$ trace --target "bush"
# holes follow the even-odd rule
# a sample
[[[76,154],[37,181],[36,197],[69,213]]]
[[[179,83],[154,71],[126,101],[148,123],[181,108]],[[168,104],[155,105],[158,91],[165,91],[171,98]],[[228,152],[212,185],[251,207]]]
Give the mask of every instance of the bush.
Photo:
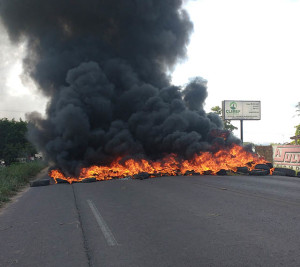
[[[5,202],[9,201],[10,197],[14,195],[24,186],[46,166],[43,162],[39,161],[35,161],[37,162],[23,163],[13,164],[7,167],[0,167],[0,206]]]

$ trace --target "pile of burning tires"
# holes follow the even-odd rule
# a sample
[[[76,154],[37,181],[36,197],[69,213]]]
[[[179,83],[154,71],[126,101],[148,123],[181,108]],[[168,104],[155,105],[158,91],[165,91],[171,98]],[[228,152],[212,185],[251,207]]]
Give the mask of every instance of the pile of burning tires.
[[[240,175],[261,176],[271,175],[276,176],[280,176],[299,177],[300,179],[300,172],[296,173],[296,171],[291,169],[285,168],[273,168],[273,166],[270,162],[265,164],[257,164],[254,169],[250,170],[249,169],[248,167],[238,167],[235,173]],[[39,180],[31,181],[30,186],[33,187],[44,186],[52,184],[49,179],[43,179]],[[135,179],[142,180],[147,179],[151,177],[149,173],[144,172],[134,175],[133,177],[129,177],[121,178],[125,180],[128,179]],[[96,178],[88,178],[81,181],[83,183],[97,182]],[[217,175],[231,175],[226,170],[222,170],[217,173]],[[57,183],[68,183],[68,181],[61,179],[57,179]],[[191,172],[187,174],[184,175],[200,175],[197,173]],[[210,175],[209,171],[203,175]]]
[[[266,163],[268,164],[257,164],[253,170],[250,170],[246,167],[238,167],[236,173],[241,174],[246,174],[254,176],[263,176],[267,175],[280,176],[299,177],[300,177],[300,172],[296,173],[296,171],[291,169],[285,168],[277,168],[279,167],[273,168],[273,165],[270,163]]]

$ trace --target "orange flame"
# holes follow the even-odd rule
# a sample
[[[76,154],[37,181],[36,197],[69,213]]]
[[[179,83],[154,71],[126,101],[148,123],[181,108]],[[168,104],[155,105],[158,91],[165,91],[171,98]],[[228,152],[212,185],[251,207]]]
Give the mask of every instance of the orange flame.
[[[237,171],[238,167],[246,167],[250,170],[254,169],[256,164],[263,164],[268,162],[264,158],[247,151],[242,147],[238,145],[233,145],[232,147],[224,149],[214,153],[210,152],[204,152],[188,160],[180,160],[176,154],[170,154],[159,161],[139,160],[129,159],[121,163],[122,158],[118,158],[108,166],[93,166],[86,168],[82,168],[78,177],[71,177],[65,176],[60,170],[53,170],[49,172],[49,176],[53,178],[56,183],[58,179],[65,180],[70,183],[75,182],[79,182],[87,178],[95,178],[98,180],[109,180],[115,178],[123,178],[127,176],[132,176],[146,171],[152,177],[162,176],[166,175],[170,176],[183,175],[188,175],[192,173],[196,173],[203,174],[208,172],[213,175],[217,174],[222,169],[226,170]]]

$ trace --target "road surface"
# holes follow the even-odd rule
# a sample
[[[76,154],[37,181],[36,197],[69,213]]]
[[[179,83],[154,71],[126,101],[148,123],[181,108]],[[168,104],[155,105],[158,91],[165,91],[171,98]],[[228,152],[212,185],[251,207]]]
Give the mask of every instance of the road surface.
[[[190,176],[188,177],[166,177],[143,180],[116,180],[86,184],[61,184],[43,187],[31,188],[16,202],[3,211],[0,216],[0,266],[118,266],[122,267],[173,266],[300,266],[300,178],[269,176],[262,177],[248,176]]]

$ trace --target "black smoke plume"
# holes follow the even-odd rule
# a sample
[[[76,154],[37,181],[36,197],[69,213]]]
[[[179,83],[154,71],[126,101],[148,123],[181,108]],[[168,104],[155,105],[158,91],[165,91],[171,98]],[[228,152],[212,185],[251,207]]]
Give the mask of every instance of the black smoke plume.
[[[66,173],[75,174],[80,167],[96,164],[107,164],[117,156],[159,158],[168,153],[176,153],[183,157],[187,158],[196,153],[209,150],[217,143],[240,142],[231,136],[226,139],[210,134],[215,129],[222,129],[223,125],[217,115],[205,113],[203,108],[207,93],[206,82],[200,78],[194,79],[184,88],[171,86],[169,74],[179,61],[185,58],[190,35],[193,29],[193,25],[183,7],[183,0],[18,0],[0,0],[0,15],[12,41],[19,42],[26,40],[28,51],[23,63],[26,74],[33,78],[39,87],[50,99],[46,113],[46,119],[33,112],[29,117],[31,123],[29,138],[47,157]]]

